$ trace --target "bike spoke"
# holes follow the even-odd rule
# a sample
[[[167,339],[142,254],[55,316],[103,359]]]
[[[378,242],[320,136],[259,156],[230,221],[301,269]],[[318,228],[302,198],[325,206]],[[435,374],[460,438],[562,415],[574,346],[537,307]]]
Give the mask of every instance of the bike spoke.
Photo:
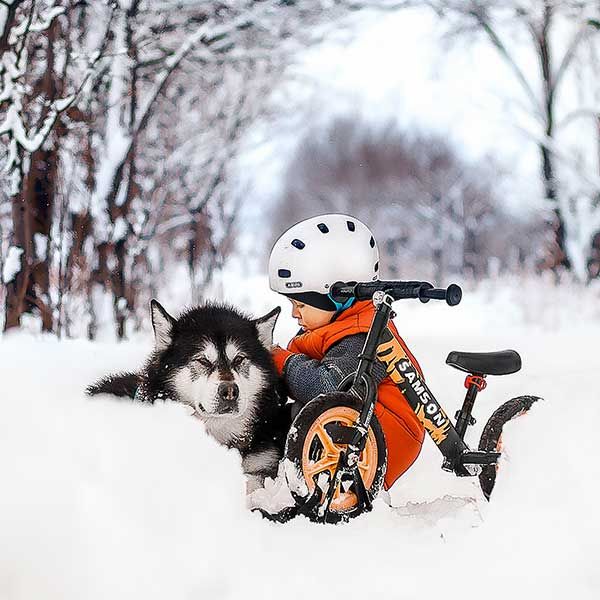
[[[337,456],[339,453],[339,449],[337,449],[333,442],[322,425],[316,429],[315,433],[322,445],[324,450],[325,454],[329,456]]]
[[[339,461],[340,449],[333,442],[323,426],[319,426],[315,432],[316,437],[318,438],[323,448],[322,455],[320,459],[306,466],[305,470],[307,477],[313,477],[314,475],[327,470],[333,475]],[[340,494],[338,485],[334,493],[334,498],[338,498]]]
[[[318,461],[308,464],[305,468],[306,476],[312,478],[314,475],[327,470],[332,474],[334,473],[338,461],[338,457],[332,457],[326,455]]]

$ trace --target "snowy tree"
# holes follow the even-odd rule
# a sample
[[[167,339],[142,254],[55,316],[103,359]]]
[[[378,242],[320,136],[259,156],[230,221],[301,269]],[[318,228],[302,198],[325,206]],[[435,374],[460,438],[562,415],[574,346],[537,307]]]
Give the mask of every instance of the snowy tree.
[[[489,262],[494,259],[505,269],[514,269],[526,265],[533,269],[533,243],[540,235],[519,239],[517,234],[526,228],[503,208],[500,194],[502,173],[490,160],[487,165],[467,163],[452,145],[438,136],[410,130],[402,130],[393,123],[370,127],[355,115],[335,120],[327,126],[310,128],[300,141],[284,176],[283,193],[273,215],[273,231],[281,231],[303,218],[326,212],[341,212],[358,216],[372,228],[379,242],[383,269],[389,276],[409,278],[428,277],[441,284],[449,275],[458,274],[479,278],[487,274]]]
[[[156,288],[152,276],[164,277],[164,265],[176,259],[187,263],[194,301],[201,298],[203,289],[230,252],[240,196],[231,177],[239,141],[247,126],[264,111],[266,98],[291,57],[300,49],[326,35],[339,18],[370,3],[345,0],[333,4],[325,0],[240,2],[153,0],[107,0],[86,4],[75,0],[1,2],[3,85],[0,104],[1,134],[9,141],[4,158],[14,190],[10,246],[22,249],[19,272],[6,285],[6,328],[18,327],[25,313],[40,315],[43,328],[74,336],[84,327],[92,338],[101,323],[113,318],[117,335],[124,338],[131,317],[139,323],[140,305]],[[380,2],[378,6],[389,10],[404,2]]]
[[[11,248],[20,249],[18,270],[7,284],[5,328],[19,326],[22,313],[34,310],[39,312],[44,330],[53,330],[53,315],[50,288],[51,237],[58,177],[58,150],[67,130],[67,114],[92,73],[105,42],[101,41],[94,54],[84,59],[82,67],[73,67],[72,31],[73,23],[66,5],[55,2],[15,1],[4,5],[3,26],[0,42],[0,137],[7,141],[5,151],[0,157],[7,182],[12,209]]]
[[[549,208],[551,234],[544,262],[548,268],[567,267],[583,281],[586,277],[586,266],[591,251],[594,233],[600,229],[600,171],[591,172],[589,162],[572,158],[587,153],[582,143],[589,130],[584,127],[576,137],[574,149],[564,132],[568,124],[584,116],[593,120],[595,136],[600,142],[600,119],[598,63],[588,59],[596,55],[600,25],[598,1],[592,0],[538,0],[527,2],[516,0],[427,0],[424,4],[433,8],[447,24],[450,36],[482,36],[495,50],[508,67],[519,87],[523,100],[514,102],[522,114],[518,126],[539,148],[543,193]],[[592,90],[591,105],[575,105],[564,97],[565,87],[575,85],[575,76],[584,80],[584,103],[590,100],[588,90]],[[536,71],[527,67],[534,60]]]

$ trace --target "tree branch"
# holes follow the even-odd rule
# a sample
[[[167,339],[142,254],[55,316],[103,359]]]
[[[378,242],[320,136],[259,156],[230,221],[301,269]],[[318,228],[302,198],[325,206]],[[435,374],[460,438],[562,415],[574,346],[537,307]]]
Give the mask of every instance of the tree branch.
[[[470,1],[473,8],[468,10],[469,14],[473,17],[488,36],[493,45],[498,51],[512,70],[514,74],[532,103],[534,109],[538,116],[543,117],[543,110],[537,97],[524,74],[493,27],[491,22],[483,13],[482,7],[473,0]]]
[[[551,92],[554,94],[564,75],[573,61],[577,49],[582,41],[585,39],[589,29],[592,25],[589,21],[585,21],[581,26],[573,37],[567,49],[555,74]]]

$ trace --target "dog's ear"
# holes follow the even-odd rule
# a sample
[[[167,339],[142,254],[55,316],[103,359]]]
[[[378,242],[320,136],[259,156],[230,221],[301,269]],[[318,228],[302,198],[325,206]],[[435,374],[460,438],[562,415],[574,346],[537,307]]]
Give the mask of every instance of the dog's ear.
[[[273,342],[273,331],[278,318],[281,311],[281,307],[276,307],[264,316],[258,318],[253,321],[256,326],[260,342],[268,349],[271,349]]]
[[[150,304],[152,324],[154,330],[156,350],[161,351],[167,348],[171,342],[172,336],[172,327],[175,321],[157,300],[152,299]]]

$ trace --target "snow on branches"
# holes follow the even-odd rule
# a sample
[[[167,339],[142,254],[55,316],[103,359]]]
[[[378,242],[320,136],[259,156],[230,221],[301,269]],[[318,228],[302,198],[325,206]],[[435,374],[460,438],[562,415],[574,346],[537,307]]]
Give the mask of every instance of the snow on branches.
[[[2,275],[2,282],[6,284],[11,282],[20,269],[20,257],[23,252],[22,248],[10,246],[3,266]]]
[[[30,76],[40,66],[34,63],[35,46],[47,47],[52,43],[48,32],[56,23],[58,18],[66,13],[69,3],[59,3],[55,0],[40,2],[32,0],[13,0],[5,2],[4,13],[0,18],[0,70],[0,139],[7,138],[7,149],[4,155],[0,155],[0,166],[9,179],[10,195],[15,196],[19,191],[23,176],[27,172],[29,156],[42,147],[56,124],[59,116],[72,106],[93,72],[94,67],[102,55],[102,48],[106,43],[105,39],[101,40],[100,47],[86,57],[85,69],[79,81],[71,81],[65,88],[72,88],[62,97],[55,97],[55,93],[48,95],[36,95]],[[73,55],[56,56],[56,61],[64,63],[66,73],[69,62],[80,57]],[[115,10],[114,0],[108,0],[105,4]],[[109,24],[104,34],[108,33],[110,26],[110,18]]]
[[[235,162],[244,133],[258,117],[265,116],[269,94],[296,51],[325,37],[342,16],[371,4],[386,10],[406,4],[403,0],[376,2],[315,0],[250,2],[199,0],[100,0],[91,3],[74,0],[0,0],[0,139],[7,142],[0,151],[0,166],[10,180],[12,225],[3,247],[23,248],[7,286],[6,328],[19,326],[22,313],[42,314],[43,328],[76,336],[84,331],[92,338],[110,306],[118,337],[125,337],[129,321],[138,326],[147,299],[164,277],[166,263],[181,263],[188,269],[191,298],[199,299],[211,278],[231,252],[237,215],[244,195],[234,181]]]
[[[64,12],[65,6],[57,6],[53,0],[38,8],[35,3],[21,2],[14,0],[4,7],[1,36],[4,42],[0,49],[0,115],[4,113],[0,121],[0,139],[4,136],[8,139],[8,147],[3,159],[3,168],[10,178],[10,192],[12,196],[18,193],[24,166],[24,155],[32,153],[41,147],[54,125],[59,114],[70,106],[74,99],[74,95],[58,99],[44,99],[44,117],[36,124],[28,127],[24,104],[27,93],[25,78],[28,67],[28,53],[26,49],[27,38],[32,35],[46,31],[51,25],[54,19]]]
[[[482,39],[493,49],[512,75],[516,86],[510,101],[512,126],[529,141],[535,143],[539,151],[542,195],[548,205],[548,224],[552,235],[543,262],[555,271],[560,268],[571,270],[582,281],[587,280],[586,265],[598,227],[596,215],[600,201],[600,93],[598,74],[600,49],[600,26],[597,0],[469,0],[429,0],[425,3],[444,21],[449,39],[457,36]],[[576,131],[572,124],[581,126]]]

